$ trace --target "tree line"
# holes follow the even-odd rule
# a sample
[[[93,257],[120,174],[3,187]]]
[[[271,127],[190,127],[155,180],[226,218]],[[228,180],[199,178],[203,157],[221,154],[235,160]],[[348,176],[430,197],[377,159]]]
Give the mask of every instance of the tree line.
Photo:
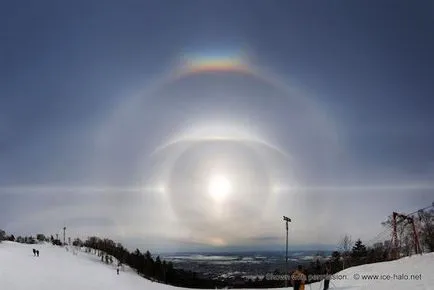
[[[200,277],[200,275],[192,271],[188,271],[181,269],[175,269],[172,262],[163,260],[158,256],[154,258],[152,254],[148,251],[143,252],[138,249],[132,252],[128,251],[121,243],[117,243],[107,238],[101,238],[93,236],[84,241],[77,238],[71,244],[76,247],[85,247],[86,251],[94,253],[101,257],[101,261],[108,263],[113,263],[113,257],[117,260],[120,267],[126,265],[135,270],[141,276],[155,282],[163,283],[175,286],[187,288],[207,288],[209,289],[217,287],[221,288],[225,286],[223,282]],[[61,246],[65,245],[57,238],[49,237],[39,233],[36,237],[30,236],[20,236],[16,237],[12,234],[8,235],[4,230],[0,230],[0,242],[5,240],[28,244],[36,244],[39,242],[48,242],[57,246]]]
[[[85,247],[88,249],[92,249],[102,256],[103,261],[105,256],[106,263],[110,263],[110,257],[114,257],[118,262],[118,266],[126,265],[133,269],[141,276],[153,281],[180,287],[191,288],[212,288],[224,286],[222,282],[199,277],[197,273],[180,269],[175,269],[172,262],[163,260],[158,256],[154,258],[152,254],[148,251],[143,252],[138,249],[130,253],[121,243],[116,243],[110,239],[104,238],[104,239],[93,236],[89,238],[84,242],[79,239],[75,239],[72,244],[78,247]]]

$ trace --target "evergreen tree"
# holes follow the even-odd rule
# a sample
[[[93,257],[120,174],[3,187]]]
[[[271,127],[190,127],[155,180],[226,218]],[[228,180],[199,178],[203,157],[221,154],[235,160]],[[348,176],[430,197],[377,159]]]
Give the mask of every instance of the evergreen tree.
[[[108,260],[113,256],[119,261],[118,265],[126,264],[133,269],[135,269],[139,275],[143,275],[150,280],[162,282],[175,286],[187,288],[214,288],[216,285],[223,286],[223,282],[214,281],[200,278],[194,272],[175,269],[172,262],[167,262],[158,257],[154,260],[149,250],[143,253],[138,249],[131,253],[127,250],[119,243],[115,244],[112,240],[106,239],[102,239],[95,237],[89,237],[84,243],[88,250],[93,249],[101,258],[103,262],[105,257],[109,257]]]
[[[74,245],[72,246],[81,247],[83,246],[83,242],[78,238],[76,238],[76,240],[75,238],[72,244]]]
[[[159,281],[163,280],[162,279],[162,264],[161,260],[159,256],[157,256],[154,267],[154,277]]]
[[[154,272],[154,262],[151,253],[148,251],[146,251],[145,256],[145,275],[150,276],[152,276]]]
[[[335,261],[339,261],[339,260],[341,257],[341,255],[339,251],[333,251],[332,254],[332,261],[335,262]]]
[[[41,234],[37,234],[36,239],[40,242],[41,242],[45,241],[46,237],[45,239],[45,235]]]
[[[368,253],[367,250],[366,246],[364,245],[360,239],[359,239],[356,241],[351,253],[351,256],[356,259],[360,259],[367,256]]]
[[[137,270],[137,273],[140,273],[140,265],[141,263],[140,258],[142,254],[141,253],[139,249],[136,249],[134,253],[132,255],[132,267]]]

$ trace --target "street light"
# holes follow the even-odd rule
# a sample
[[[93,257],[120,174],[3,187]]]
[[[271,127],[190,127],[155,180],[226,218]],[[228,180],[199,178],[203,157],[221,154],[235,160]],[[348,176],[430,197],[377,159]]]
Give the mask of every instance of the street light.
[[[291,219],[285,216],[283,216],[283,220],[285,221],[286,225],[286,253],[285,270],[286,268],[285,275],[285,287],[288,287],[288,222],[291,222]]]

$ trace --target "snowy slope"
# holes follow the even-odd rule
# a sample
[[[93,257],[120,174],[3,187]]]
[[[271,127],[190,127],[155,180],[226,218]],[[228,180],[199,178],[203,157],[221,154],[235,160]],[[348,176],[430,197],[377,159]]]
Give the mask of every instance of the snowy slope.
[[[47,244],[41,245],[27,245],[9,242],[4,242],[0,244],[0,289],[9,290],[56,290],[60,289],[65,290],[92,290],[96,289],[113,290],[125,289],[126,290],[138,290],[158,288],[159,290],[163,290],[169,288],[173,288],[166,285],[160,285],[140,277],[132,271],[122,272],[117,276],[115,267],[103,264],[95,255],[79,252],[78,255],[73,255],[72,251],[68,252],[63,248]],[[40,252],[40,257],[33,257],[32,248],[37,248]]]
[[[423,255],[415,255],[411,257],[406,257],[395,261],[378,263],[365,265],[349,268],[339,273],[336,278],[332,281],[336,289],[385,289],[390,290],[394,289],[401,290],[407,289],[418,290],[423,290],[434,289],[434,253],[428,253]]]
[[[92,289],[117,290],[121,289],[130,290],[166,290],[174,289],[174,287],[155,283],[140,277],[128,269],[116,276],[115,267],[103,264],[95,255],[79,252],[78,255],[73,255],[72,251],[67,252],[65,249],[47,244],[41,245],[26,245],[4,241],[0,246],[0,289],[11,290],[26,290],[30,289],[39,290],[81,290]],[[329,289],[351,290],[356,289],[369,289],[426,290],[430,289],[434,290],[434,252],[420,256],[415,256],[391,262],[373,264],[350,268],[339,273],[341,279],[333,279]],[[366,275],[391,275],[388,280],[368,280]],[[322,289],[322,282],[306,286],[306,290],[317,290]],[[40,249],[40,257],[33,257],[32,248]],[[405,279],[400,274],[408,275],[408,280],[396,280],[400,277]],[[419,280],[410,280],[410,275],[414,275]],[[360,275],[358,280],[353,277]]]

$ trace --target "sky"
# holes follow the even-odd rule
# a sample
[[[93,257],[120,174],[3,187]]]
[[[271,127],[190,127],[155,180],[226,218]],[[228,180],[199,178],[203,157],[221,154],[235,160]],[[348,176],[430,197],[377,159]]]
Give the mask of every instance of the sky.
[[[65,225],[70,237],[95,235],[110,237],[129,246],[166,251],[225,249],[282,249],[285,244],[285,227],[282,216],[290,216],[289,239],[290,249],[334,247],[345,233],[368,242],[384,230],[380,224],[394,211],[407,213],[432,204],[434,195],[434,5],[432,1],[211,1],[109,1],[2,1],[0,13],[0,228],[16,234],[61,234]]]

